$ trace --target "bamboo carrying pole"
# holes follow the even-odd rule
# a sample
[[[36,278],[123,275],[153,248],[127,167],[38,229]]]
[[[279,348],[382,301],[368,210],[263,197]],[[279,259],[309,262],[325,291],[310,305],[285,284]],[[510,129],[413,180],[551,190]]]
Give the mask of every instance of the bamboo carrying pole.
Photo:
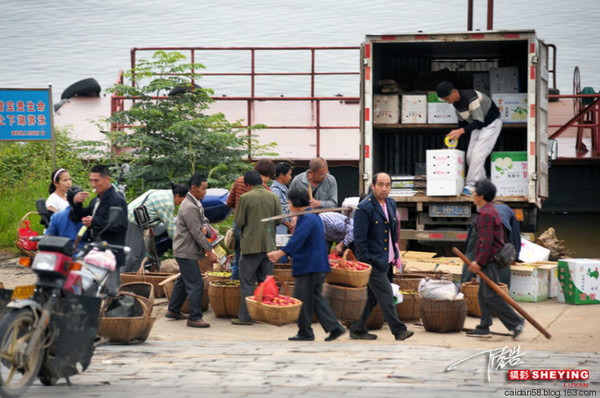
[[[307,210],[280,215],[261,219],[261,222],[265,222],[269,221],[292,217],[305,214],[316,214],[326,212],[349,211],[353,209],[352,207],[338,207],[336,208],[323,208]]]
[[[505,292],[495,283],[486,275],[480,270],[474,270],[470,268],[473,271],[486,283],[501,297],[518,312],[548,339],[552,336],[530,315],[516,302]],[[470,267],[472,262],[459,250],[455,247],[452,247],[452,252],[459,257]]]

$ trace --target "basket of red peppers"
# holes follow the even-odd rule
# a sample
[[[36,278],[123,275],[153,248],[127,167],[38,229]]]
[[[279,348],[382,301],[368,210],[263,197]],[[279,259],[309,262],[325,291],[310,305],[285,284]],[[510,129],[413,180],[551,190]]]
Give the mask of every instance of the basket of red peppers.
[[[368,264],[363,262],[357,261],[351,250],[346,249],[341,257],[333,253],[329,255],[329,260],[331,268],[331,272],[326,276],[326,282],[330,284],[340,285],[352,287],[365,287],[368,283],[371,271],[371,266]]]

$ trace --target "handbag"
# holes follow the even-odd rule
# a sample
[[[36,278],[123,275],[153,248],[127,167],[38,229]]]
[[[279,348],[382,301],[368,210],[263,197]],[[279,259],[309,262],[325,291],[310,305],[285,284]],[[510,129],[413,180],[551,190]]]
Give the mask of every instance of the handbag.
[[[141,205],[133,209],[134,218],[137,224],[141,227],[145,229],[149,227],[151,223],[158,221],[158,219],[151,220],[147,207],[145,206],[145,202],[152,193],[153,192],[149,192],[146,196],[142,202]]]
[[[498,264],[500,268],[505,268],[510,266],[516,259],[516,249],[512,243],[505,243],[501,250],[492,257]]]
[[[19,247],[25,250],[36,250],[38,245],[38,241],[30,241],[29,238],[31,237],[38,236],[38,232],[32,230],[29,220],[25,220],[19,227],[18,233],[19,237],[17,244]]]

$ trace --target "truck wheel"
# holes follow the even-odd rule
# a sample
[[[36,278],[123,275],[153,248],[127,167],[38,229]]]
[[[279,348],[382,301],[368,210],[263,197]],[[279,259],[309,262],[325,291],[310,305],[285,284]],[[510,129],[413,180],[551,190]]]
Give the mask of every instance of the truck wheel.
[[[19,309],[7,313],[0,322],[0,395],[5,398],[10,397],[16,397],[22,395],[29,387],[33,382],[40,369],[44,355],[41,338],[35,343],[31,354],[27,359],[25,356],[25,351],[33,336],[33,328],[35,319],[32,310],[28,308]]]

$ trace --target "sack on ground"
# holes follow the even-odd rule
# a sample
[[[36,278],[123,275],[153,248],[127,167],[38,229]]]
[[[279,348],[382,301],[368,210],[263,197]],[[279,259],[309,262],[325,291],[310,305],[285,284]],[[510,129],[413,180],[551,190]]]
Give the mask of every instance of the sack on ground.
[[[258,285],[254,292],[254,297],[258,297],[260,290],[264,284],[264,289],[262,295],[262,299],[263,301],[267,300],[271,300],[279,294],[279,289],[277,285],[275,280],[272,275],[268,275],[265,280],[265,281]]]
[[[456,300],[464,298],[461,292],[457,294],[457,289],[454,283],[448,280],[440,280],[422,279],[419,284],[418,290],[420,295],[424,298],[435,300]]]
[[[505,243],[501,250],[497,254],[492,257],[498,264],[500,268],[504,268],[508,267],[515,261],[517,256],[515,246],[511,243]]]

